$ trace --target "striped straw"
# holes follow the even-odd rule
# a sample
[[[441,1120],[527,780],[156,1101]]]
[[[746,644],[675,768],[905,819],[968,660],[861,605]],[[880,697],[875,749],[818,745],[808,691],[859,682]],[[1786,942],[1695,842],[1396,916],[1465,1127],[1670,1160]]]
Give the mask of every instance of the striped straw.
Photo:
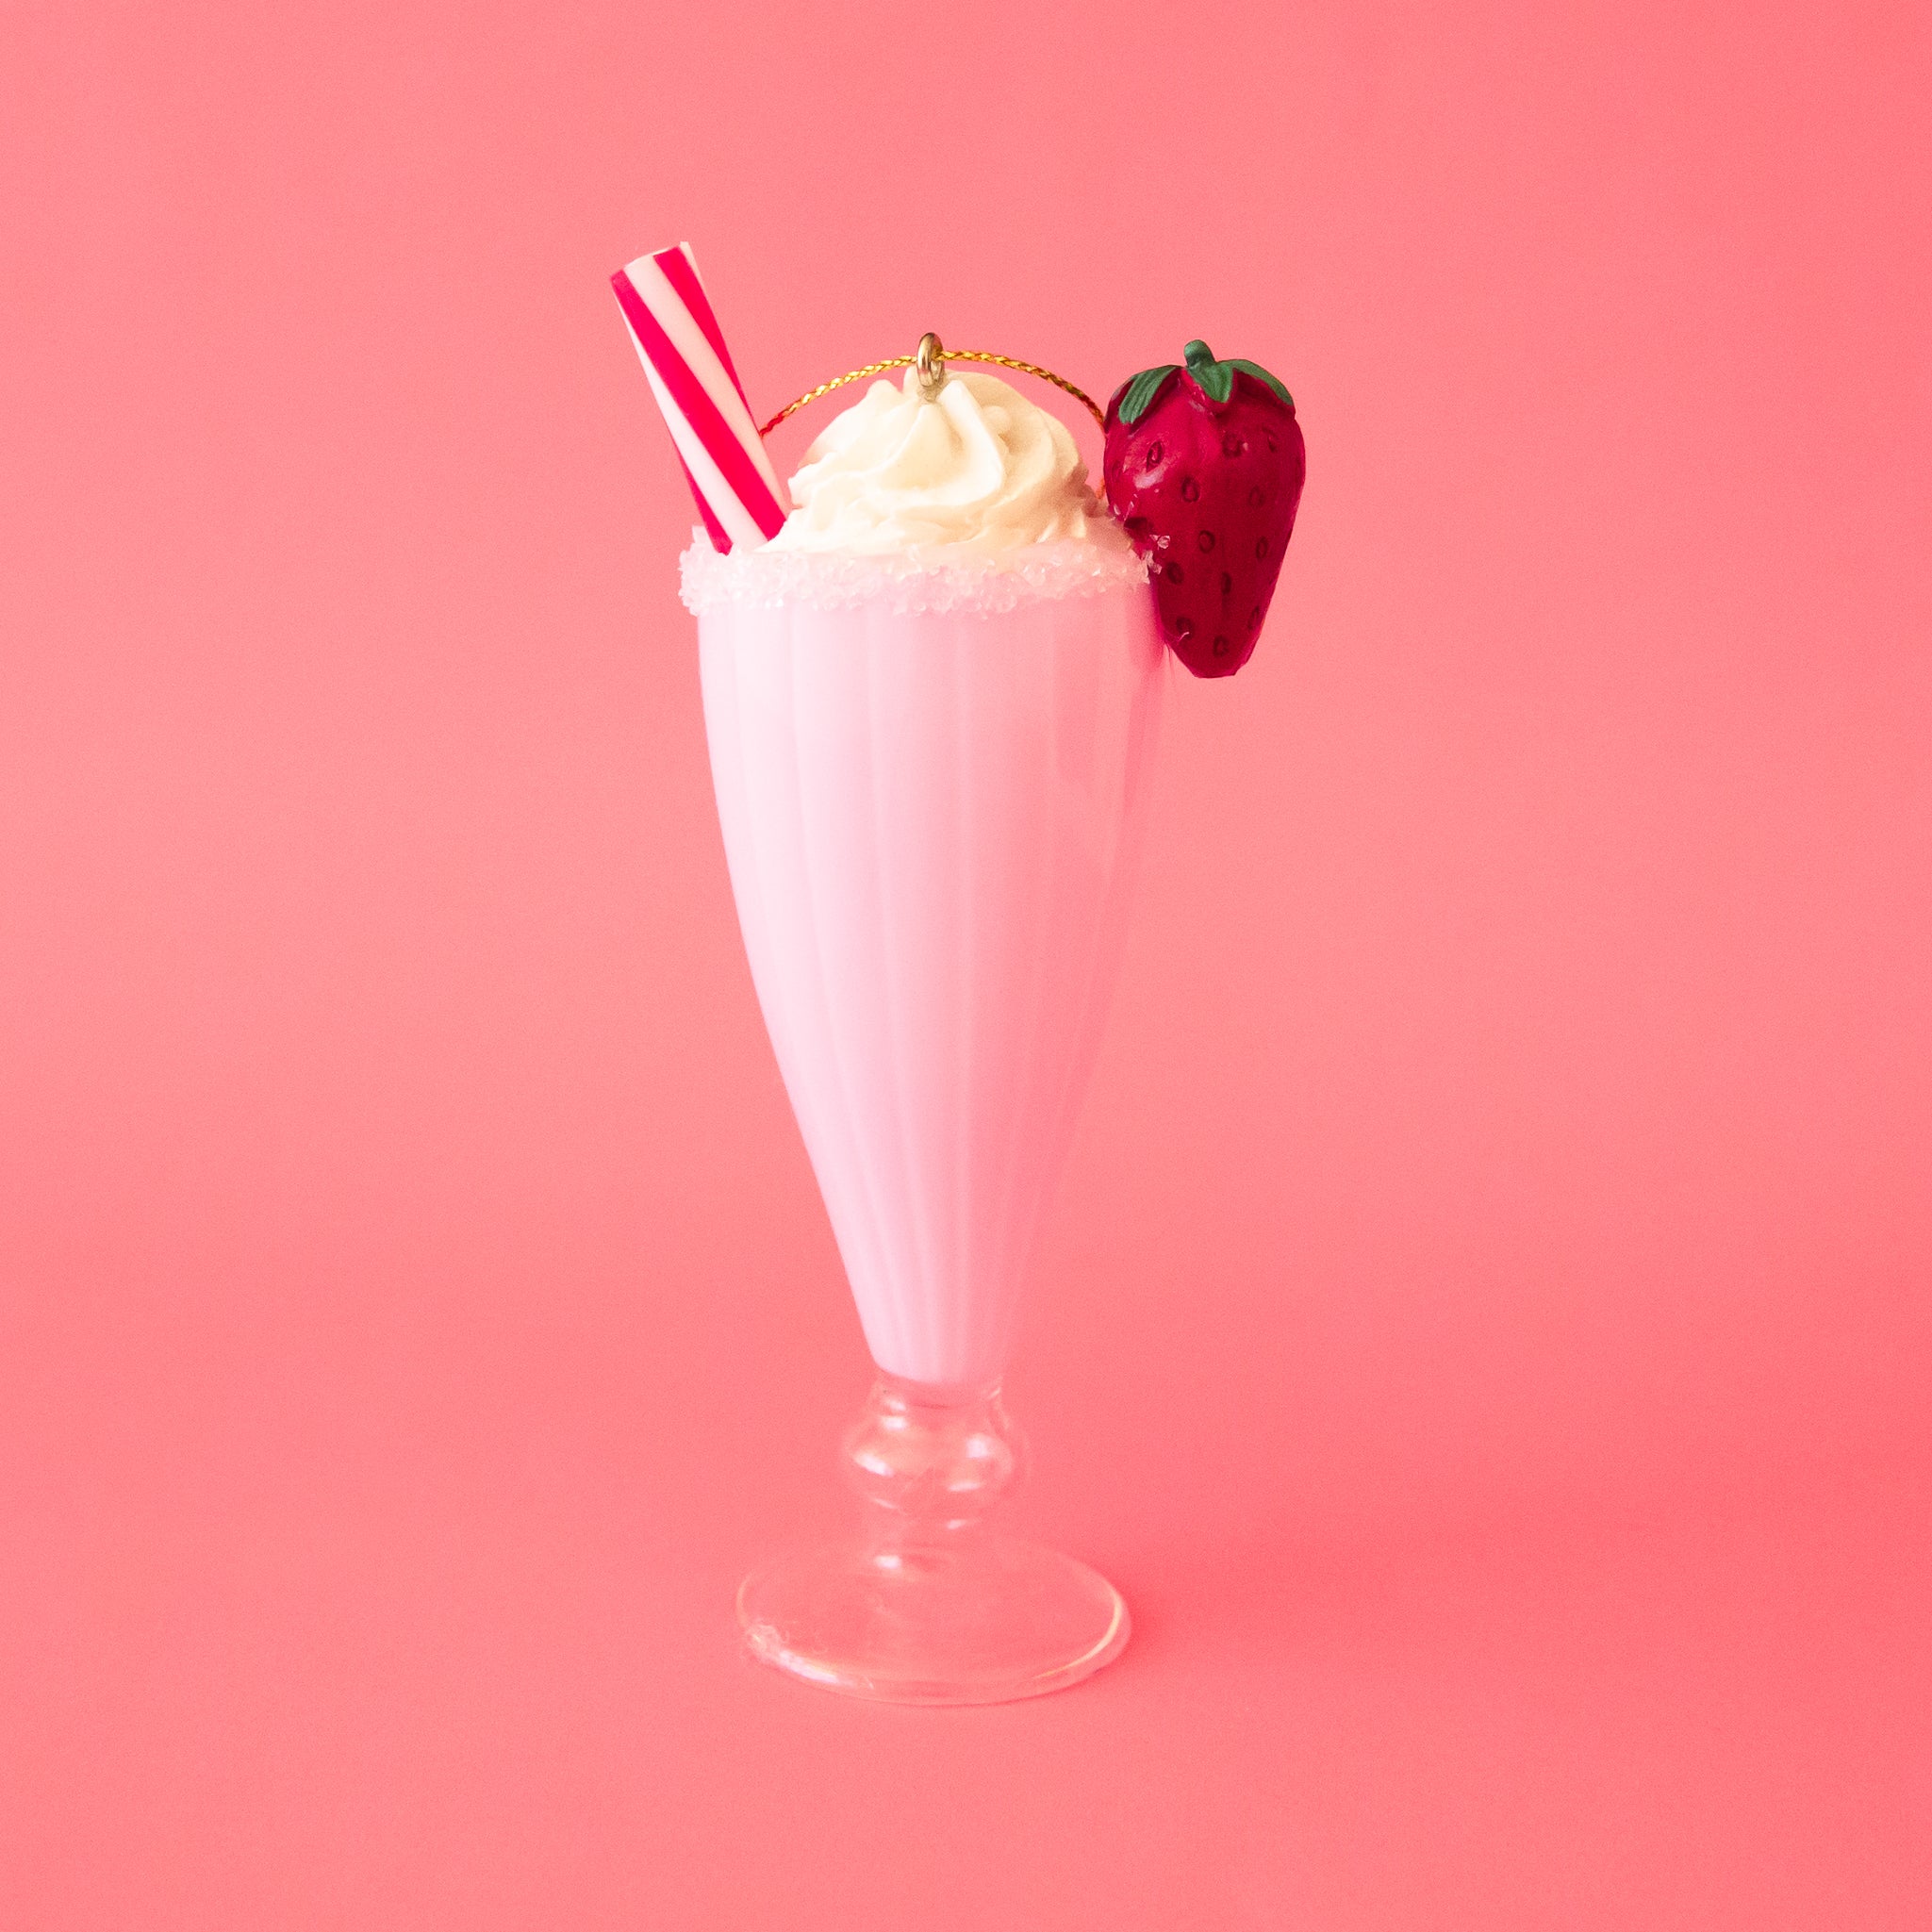
[[[757,544],[776,534],[787,515],[781,486],[768,457],[688,246],[684,244],[634,259],[612,276],[613,288],[714,546],[722,553],[737,543]]]

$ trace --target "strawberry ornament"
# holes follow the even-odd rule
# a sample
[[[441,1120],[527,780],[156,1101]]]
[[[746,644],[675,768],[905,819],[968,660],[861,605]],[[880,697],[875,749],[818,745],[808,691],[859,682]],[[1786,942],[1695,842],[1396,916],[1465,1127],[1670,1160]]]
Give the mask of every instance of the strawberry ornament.
[[[1104,474],[1108,502],[1149,566],[1164,636],[1189,669],[1200,677],[1231,676],[1252,653],[1291,534],[1305,475],[1304,443],[1289,391],[1278,379],[1250,360],[1217,360],[1202,340],[1186,344],[1183,364],[1149,368],[1117,389],[1106,411]]]

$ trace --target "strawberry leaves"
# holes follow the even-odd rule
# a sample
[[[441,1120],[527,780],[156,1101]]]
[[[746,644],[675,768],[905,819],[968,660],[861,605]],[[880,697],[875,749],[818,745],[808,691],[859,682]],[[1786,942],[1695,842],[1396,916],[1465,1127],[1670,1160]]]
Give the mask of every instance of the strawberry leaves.
[[[1168,380],[1180,372],[1178,365],[1164,365],[1140,372],[1125,385],[1117,399],[1118,420],[1130,424],[1137,421],[1152,404]]]
[[[1295,401],[1285,386],[1264,368],[1247,358],[1216,359],[1206,342],[1197,339],[1187,343],[1184,353],[1186,373],[1215,405],[1226,405],[1233,392],[1235,373],[1244,373],[1267,386],[1292,411]],[[1118,421],[1131,426],[1151,408],[1171,379],[1181,372],[1181,365],[1160,365],[1138,372],[1115,394],[1115,406]]]
[[[1294,409],[1294,400],[1286,387],[1274,375],[1253,361],[1244,358],[1232,358],[1222,366],[1231,371],[1243,372],[1267,385],[1289,408]]]

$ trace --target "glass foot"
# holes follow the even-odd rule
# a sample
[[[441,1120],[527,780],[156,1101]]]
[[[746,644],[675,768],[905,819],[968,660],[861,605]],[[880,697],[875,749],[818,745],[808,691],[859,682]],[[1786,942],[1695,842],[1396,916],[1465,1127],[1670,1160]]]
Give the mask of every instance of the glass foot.
[[[806,1681],[861,1697],[924,1705],[992,1703],[1040,1694],[1076,1683],[1119,1656],[1131,1632],[1126,1603],[1109,1581],[1070,1557],[993,1532],[983,1518],[1020,1472],[1024,1451],[994,1391],[936,1391],[883,1377],[846,1445],[850,1477],[868,1504],[867,1530],[857,1538],[787,1558],[747,1577],[738,1593],[738,1617],[754,1656]]]
[[[835,1545],[785,1560],[747,1577],[738,1593],[738,1615],[754,1656],[804,1680],[858,1696],[924,1705],[991,1703],[1044,1693],[1077,1682],[1117,1657],[1128,1640],[1131,1620],[1120,1593],[1094,1570],[1056,1552],[1022,1543],[1000,1543],[961,1553],[914,1554]]]

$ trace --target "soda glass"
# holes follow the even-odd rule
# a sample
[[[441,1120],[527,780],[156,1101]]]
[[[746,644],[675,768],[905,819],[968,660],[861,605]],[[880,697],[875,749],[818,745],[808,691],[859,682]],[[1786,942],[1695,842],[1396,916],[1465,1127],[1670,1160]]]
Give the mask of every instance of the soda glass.
[[[737,1607],[753,1653],[805,1679],[857,1694],[916,1703],[988,1702],[1045,1692],[1078,1680],[1118,1655],[1130,1618],[1118,1592],[1090,1568],[1000,1529],[995,1507],[1023,1470],[1024,1447],[999,1399],[1014,1326],[1043,1208],[1057,1180],[1098,1045],[1118,962],[1165,681],[1164,655],[1138,565],[1071,544],[965,578],[896,562],[795,556],[716,560],[715,576],[737,594],[686,596],[698,610],[704,712],[720,828],[757,997],[838,1244],[878,1379],[845,1444],[863,1526],[849,1541],[803,1551],[751,1576]]]

